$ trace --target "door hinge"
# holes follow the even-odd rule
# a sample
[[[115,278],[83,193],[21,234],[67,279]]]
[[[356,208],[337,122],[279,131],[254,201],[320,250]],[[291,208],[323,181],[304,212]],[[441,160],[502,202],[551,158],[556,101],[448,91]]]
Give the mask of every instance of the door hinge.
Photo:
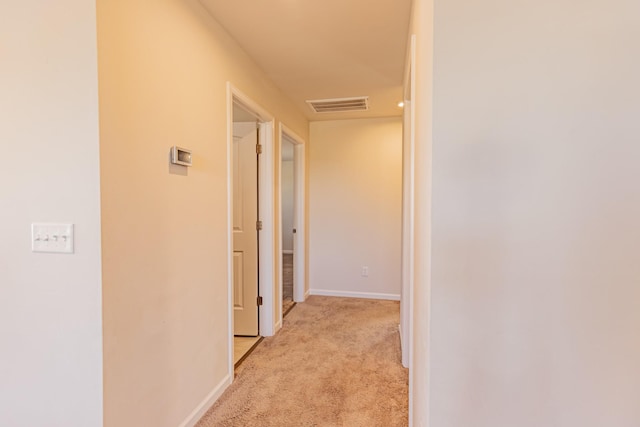
[[[260,144],[256,144],[256,153],[259,154],[257,155],[262,154],[262,145]]]
[[[258,296],[257,299],[257,304],[258,306],[262,306],[263,304],[263,298],[262,296]]]
[[[294,228],[292,231],[294,234],[297,233],[297,230]]]
[[[256,220],[256,229],[257,231],[261,231],[263,227],[262,221],[258,220],[257,222]]]

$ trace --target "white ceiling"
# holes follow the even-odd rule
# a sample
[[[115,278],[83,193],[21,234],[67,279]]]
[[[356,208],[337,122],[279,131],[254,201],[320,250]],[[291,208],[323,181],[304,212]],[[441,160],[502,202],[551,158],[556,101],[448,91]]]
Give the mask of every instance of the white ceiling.
[[[237,41],[274,83],[287,95],[310,120],[328,120],[350,118],[396,116],[402,113],[397,103],[402,100],[402,84],[411,0],[200,0],[205,8]],[[312,112],[305,100],[369,96],[370,110],[366,112],[327,113],[321,114]]]

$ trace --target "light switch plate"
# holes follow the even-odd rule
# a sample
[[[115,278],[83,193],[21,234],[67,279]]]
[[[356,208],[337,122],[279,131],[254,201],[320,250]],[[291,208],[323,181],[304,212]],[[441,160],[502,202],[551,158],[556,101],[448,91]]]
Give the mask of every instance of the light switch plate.
[[[74,225],[72,224],[32,223],[32,252],[59,253],[74,253]]]

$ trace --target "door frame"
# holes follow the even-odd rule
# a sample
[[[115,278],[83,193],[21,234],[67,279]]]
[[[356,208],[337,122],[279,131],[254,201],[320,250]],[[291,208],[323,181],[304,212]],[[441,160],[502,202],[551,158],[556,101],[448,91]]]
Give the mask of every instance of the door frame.
[[[403,214],[402,237],[402,281],[400,311],[400,319],[401,357],[403,366],[409,369],[409,426],[413,426],[414,389],[415,385],[413,377],[414,365],[413,355],[414,349],[414,297],[415,275],[415,204],[416,192],[415,188],[416,162],[415,152],[416,140],[416,122],[414,102],[416,95],[416,37],[413,33],[410,38],[410,42],[405,65],[404,87],[403,136]]]
[[[259,124],[259,140],[262,147],[262,152],[258,159],[259,171],[258,178],[260,187],[258,201],[258,207],[263,227],[260,232],[258,249],[259,253],[258,268],[259,296],[263,297],[263,305],[258,307],[259,313],[259,336],[272,336],[275,332],[274,317],[274,271],[275,260],[274,253],[274,231],[275,225],[274,200],[274,117],[254,101],[227,81],[227,221],[227,255],[228,307],[228,372],[232,375],[234,368],[234,316],[233,287],[233,183],[232,167],[233,163],[233,106],[234,102],[255,116]]]
[[[283,286],[283,277],[282,273],[283,263],[282,249],[283,245],[282,238],[282,178],[281,157],[283,140],[285,136],[294,143],[294,227],[296,231],[294,238],[294,264],[293,299],[296,303],[305,301],[306,251],[306,217],[305,162],[306,156],[305,151],[306,147],[304,139],[299,136],[284,124],[279,123],[278,153],[280,157],[279,162],[278,192],[279,214],[277,220],[279,233],[277,237],[279,252],[277,259],[278,283],[278,291],[277,296],[279,307],[276,329],[281,329],[284,315],[282,308]]]
[[[413,330],[412,329],[413,310],[414,262],[415,243],[414,239],[415,233],[415,112],[413,106],[413,100],[415,96],[415,35],[411,36],[404,81],[403,140],[403,212],[402,235],[402,278],[400,315],[401,319],[400,328],[402,363],[404,367],[410,368],[411,364]]]

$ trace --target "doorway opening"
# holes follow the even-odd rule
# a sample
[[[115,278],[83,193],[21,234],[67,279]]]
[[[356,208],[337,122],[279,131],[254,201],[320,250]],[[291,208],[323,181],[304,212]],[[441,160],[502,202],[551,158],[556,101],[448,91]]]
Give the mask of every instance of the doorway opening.
[[[274,334],[273,310],[274,290],[274,258],[273,243],[274,219],[273,118],[260,107],[228,83],[228,133],[227,156],[228,214],[228,255],[229,345],[228,363],[230,375],[233,379],[233,369],[259,342],[262,336],[269,336]]]
[[[281,252],[279,267],[280,275],[279,285],[281,304],[279,326],[283,325],[281,321],[297,302],[303,302],[305,298],[305,191],[304,183],[305,167],[305,146],[303,140],[287,127],[280,124],[280,177],[279,181],[280,219],[280,232],[279,236]]]
[[[260,139],[259,135],[260,125],[258,119],[241,105],[233,102],[233,149],[232,153],[233,221],[233,269],[234,357],[234,365],[242,361],[259,341],[259,255],[259,206],[258,202],[260,188],[258,176],[259,168],[258,158]]]
[[[239,104],[233,103],[233,149],[232,154],[233,226],[234,330],[234,337],[257,337],[259,333],[259,246],[259,197],[260,185],[258,177],[259,167],[259,122],[255,116]]]
[[[281,179],[281,203],[282,259],[282,268],[281,273],[283,286],[282,297],[282,308],[283,318],[292,309],[295,304],[293,297],[294,269],[293,259],[294,255],[294,236],[297,231],[294,226],[294,188],[295,184],[294,167],[294,151],[295,143],[284,133],[281,138],[281,159],[280,163]]]

